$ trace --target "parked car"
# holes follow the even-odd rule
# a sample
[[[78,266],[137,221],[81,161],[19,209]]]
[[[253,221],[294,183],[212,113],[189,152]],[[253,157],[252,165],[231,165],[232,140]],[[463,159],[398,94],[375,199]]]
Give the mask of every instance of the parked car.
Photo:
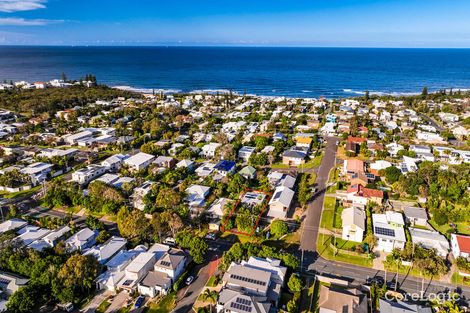
[[[366,283],[366,284],[370,285],[375,284],[380,286],[384,285],[385,281],[383,277],[379,276],[373,276],[375,277],[371,277],[367,278]]]
[[[190,277],[187,277],[186,281],[186,285],[190,285],[194,280],[194,277],[192,276],[188,276]]]
[[[134,309],[138,309],[138,308],[142,307],[143,303],[144,305],[145,297],[143,296],[139,296],[136,300],[134,305]]]

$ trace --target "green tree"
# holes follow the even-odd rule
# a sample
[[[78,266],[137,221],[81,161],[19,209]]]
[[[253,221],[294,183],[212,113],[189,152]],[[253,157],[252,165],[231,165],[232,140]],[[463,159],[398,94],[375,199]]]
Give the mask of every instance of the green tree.
[[[288,287],[291,292],[296,293],[301,292],[304,287],[304,283],[300,277],[294,274],[292,274],[289,279],[288,283]]]
[[[117,222],[119,231],[121,235],[131,241],[138,243],[145,242],[151,240],[153,236],[152,235],[150,223],[143,212],[135,209],[130,212],[128,208],[124,207],[119,210],[117,217]]]
[[[24,287],[22,287],[17,291],[8,299],[7,306],[8,311],[12,312],[25,313],[34,312],[39,307],[40,303],[40,296],[37,291],[42,287],[35,285],[31,284]]]
[[[283,236],[288,233],[288,226],[286,222],[282,220],[278,219],[275,219],[271,224],[270,230],[272,235],[277,238],[279,238]]]

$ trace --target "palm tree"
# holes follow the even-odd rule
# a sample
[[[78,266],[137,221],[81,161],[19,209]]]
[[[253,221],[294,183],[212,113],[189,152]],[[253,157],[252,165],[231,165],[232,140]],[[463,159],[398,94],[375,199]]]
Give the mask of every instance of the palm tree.
[[[215,290],[211,290],[207,288],[203,291],[202,298],[205,302],[209,302],[210,304],[211,312],[212,310],[212,305],[215,304],[216,304],[218,298],[218,294]]]

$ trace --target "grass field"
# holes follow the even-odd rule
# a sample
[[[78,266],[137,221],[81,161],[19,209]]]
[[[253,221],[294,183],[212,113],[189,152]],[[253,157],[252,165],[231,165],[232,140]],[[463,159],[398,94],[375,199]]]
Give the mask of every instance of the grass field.
[[[372,267],[373,260],[368,257],[364,256],[364,257],[356,255],[351,255],[346,253],[342,253],[340,249],[335,255],[334,248],[330,244],[331,240],[331,236],[326,235],[321,233],[318,238],[317,245],[317,250],[320,255],[325,259],[330,260],[353,264],[365,267]]]

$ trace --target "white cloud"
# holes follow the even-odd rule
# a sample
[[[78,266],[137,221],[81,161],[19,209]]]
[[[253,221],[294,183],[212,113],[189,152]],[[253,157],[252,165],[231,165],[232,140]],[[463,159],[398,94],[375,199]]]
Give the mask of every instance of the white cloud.
[[[61,23],[65,21],[61,20],[57,20],[37,19],[29,19],[10,17],[12,18],[0,18],[0,26],[41,26],[50,24]]]
[[[8,13],[22,11],[27,11],[41,9],[45,8],[45,4],[46,0],[0,0],[0,12],[4,12]]]

